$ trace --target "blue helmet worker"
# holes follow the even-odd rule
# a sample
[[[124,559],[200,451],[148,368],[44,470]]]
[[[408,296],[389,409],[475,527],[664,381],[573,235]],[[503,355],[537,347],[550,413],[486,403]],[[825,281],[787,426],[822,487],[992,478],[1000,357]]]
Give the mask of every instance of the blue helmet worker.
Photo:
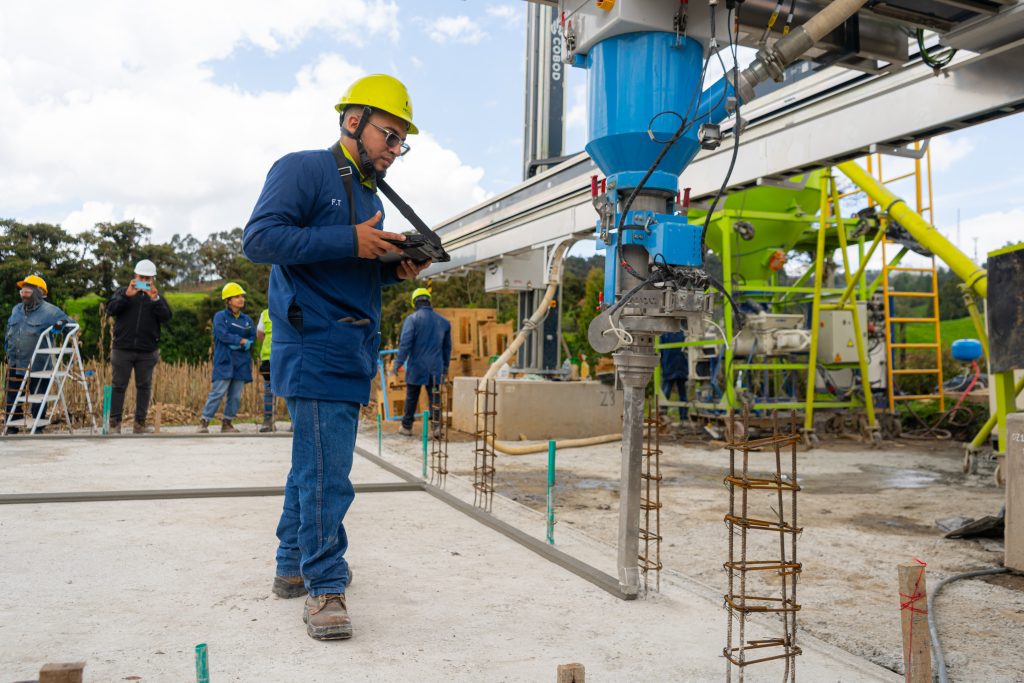
[[[452,348],[451,337],[451,327],[449,321],[432,309],[430,290],[418,287],[412,294],[411,301],[415,309],[403,322],[399,348],[394,369],[395,375],[405,365],[406,391],[405,408],[400,431],[404,435],[410,436],[421,388],[426,387],[430,401],[430,418],[436,433],[440,428],[440,396],[437,390],[447,376]]]
[[[666,399],[670,399],[674,390],[678,392],[678,401],[687,401],[686,383],[688,379],[688,358],[685,350],[680,348],[669,348],[660,350],[661,382],[661,391]],[[679,343],[685,341],[685,333],[681,331],[663,334],[658,338],[661,344]],[[678,406],[680,420],[688,418],[688,412],[686,406]]]

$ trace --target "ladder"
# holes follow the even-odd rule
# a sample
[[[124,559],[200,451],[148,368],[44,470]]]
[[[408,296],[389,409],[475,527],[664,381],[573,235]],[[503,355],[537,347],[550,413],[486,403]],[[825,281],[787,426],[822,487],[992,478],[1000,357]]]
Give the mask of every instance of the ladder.
[[[85,398],[87,413],[91,422],[90,433],[94,433],[97,427],[87,381],[87,375],[82,362],[78,340],[80,328],[76,323],[67,323],[62,330],[56,332],[52,326],[41,332],[26,370],[8,369],[7,388],[12,389],[17,385],[16,393],[4,422],[2,434],[7,435],[12,428],[25,429],[32,434],[51,423],[52,419],[44,416],[60,407],[70,430],[72,422],[65,395],[68,380],[80,386]]]
[[[881,277],[885,322],[885,339],[888,406],[890,413],[895,412],[897,401],[937,400],[940,411],[944,411],[943,376],[937,269],[935,257],[931,256],[926,266],[912,267],[899,265],[907,249],[883,235],[881,244],[882,252],[882,270]],[[916,212],[932,224],[934,220],[929,144],[914,143],[912,157],[914,167],[912,171],[889,178],[884,177],[881,153],[868,155],[867,170],[885,185],[912,178],[915,186]],[[925,275],[930,289],[923,291],[908,291],[896,289],[891,281],[892,273],[909,272]],[[934,378],[936,389],[932,392],[902,392],[900,379],[924,376]],[[905,367],[902,361],[908,349],[930,350],[934,356],[934,365],[925,367]],[[910,341],[895,338],[896,325],[902,325],[904,333],[911,330],[921,331],[925,341]],[[905,313],[907,302],[923,302],[923,312]],[[898,248],[898,252],[892,256],[892,251]],[[889,221],[883,214],[882,221]]]
[[[821,203],[814,271],[814,284],[810,325],[811,337],[807,374],[806,404],[804,418],[805,441],[812,446],[817,443],[814,427],[814,412],[816,408],[864,409],[867,431],[873,444],[880,443],[880,434],[869,383],[868,356],[858,303],[867,260],[862,258],[855,272],[851,267],[847,229],[840,212],[840,195],[830,167],[821,181]],[[855,358],[844,362],[837,356],[833,362],[824,362],[818,358],[821,333],[823,327],[822,314],[829,311],[839,311],[850,316],[853,337],[851,341]],[[844,401],[824,401],[818,398],[817,380],[820,364],[827,374],[828,369],[845,367],[851,370],[851,378],[856,377],[849,399]],[[826,257],[834,251],[828,245],[827,234],[830,229],[835,229],[844,272],[848,282],[838,297],[829,296],[824,278]],[[859,384],[862,395],[859,400],[853,393],[853,387]]]

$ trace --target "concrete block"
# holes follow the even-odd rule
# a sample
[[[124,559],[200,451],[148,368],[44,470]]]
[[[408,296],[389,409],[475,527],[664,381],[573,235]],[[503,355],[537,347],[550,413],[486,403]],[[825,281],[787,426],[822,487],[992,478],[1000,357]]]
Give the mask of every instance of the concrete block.
[[[622,427],[622,391],[595,381],[563,382],[510,379],[498,379],[496,383],[497,414],[495,420],[495,430],[498,440],[519,440],[522,435],[528,440],[563,439],[579,438],[620,432]],[[456,377],[454,383],[452,426],[461,431],[472,433],[476,431],[475,391],[479,378]]]
[[[1005,536],[1005,566],[1018,571],[1024,571],[1024,413],[1015,413],[1007,416],[1007,438],[1006,459],[1004,464],[1006,503]]]

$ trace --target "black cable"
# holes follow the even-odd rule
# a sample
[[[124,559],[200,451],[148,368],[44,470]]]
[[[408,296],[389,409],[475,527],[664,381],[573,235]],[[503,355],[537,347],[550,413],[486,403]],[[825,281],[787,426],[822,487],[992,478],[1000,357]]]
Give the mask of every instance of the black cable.
[[[733,129],[734,144],[730,164],[722,184],[707,212],[701,232],[701,257],[707,252],[706,235],[712,216],[717,205],[724,193],[733,172],[738,155],[741,121],[740,112],[741,102],[734,84],[734,94],[736,102],[735,113],[736,120]],[[732,31],[732,9],[729,13],[729,41],[734,62],[734,77],[733,84],[738,83],[739,72],[736,47]],[[725,72],[724,62],[721,63]],[[720,52],[717,57],[721,60]]]
[[[947,52],[940,55],[934,55],[930,54],[924,43],[924,29],[917,29],[916,34],[917,41],[922,59],[926,65],[934,69],[940,69],[950,64],[957,51],[955,48],[950,48]]]

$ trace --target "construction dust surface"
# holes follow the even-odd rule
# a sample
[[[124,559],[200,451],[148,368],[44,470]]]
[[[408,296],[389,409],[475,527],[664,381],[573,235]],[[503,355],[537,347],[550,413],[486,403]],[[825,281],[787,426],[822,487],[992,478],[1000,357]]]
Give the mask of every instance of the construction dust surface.
[[[43,663],[84,660],[87,681],[182,681],[194,678],[194,645],[207,643],[212,681],[456,680],[553,681],[558,664],[583,662],[589,681],[703,681],[724,679],[725,616],[716,593],[674,571],[665,571],[659,594],[624,602],[422,491],[359,493],[348,521],[355,581],[347,593],[356,634],[352,640],[322,643],[308,638],[301,620],[301,600],[282,600],[271,595],[275,527],[282,499],[278,496],[0,505],[0,682],[34,679]],[[0,441],[0,494],[231,487],[281,486],[288,469],[290,442],[285,436],[58,439],[19,438]],[[797,664],[803,681],[896,681],[898,677],[882,668],[808,636]],[[614,548],[577,530],[564,519],[557,532],[558,548],[603,570],[613,571]],[[544,537],[543,515],[499,496],[493,513],[538,537]],[[399,482],[399,478],[359,456],[352,475],[357,484]],[[400,454],[409,443],[388,435],[384,458],[418,472],[419,458]],[[780,669],[770,664],[749,671],[748,680],[779,680]],[[449,476],[447,489],[461,498],[472,497],[467,482]],[[753,626],[754,637],[773,625],[767,621]],[[376,452],[375,437],[362,444]]]
[[[1001,565],[1004,551],[1002,539],[948,540],[935,521],[958,516],[975,519],[1000,513],[1005,493],[993,483],[991,462],[983,461],[977,474],[962,473],[962,451],[957,443],[886,441],[880,450],[848,441],[831,442],[798,454],[800,540],[799,633],[808,634],[899,673],[903,673],[897,564],[926,561],[929,586],[954,574]],[[662,441],[662,559],[667,569],[724,594],[728,537],[723,520],[728,508],[728,493],[721,482],[728,468],[728,452],[718,445],[687,436],[667,437]],[[1024,682],[1024,652],[1017,645],[1024,641],[1024,576],[1006,575],[950,583],[941,593],[934,609],[951,681]],[[557,452],[555,499],[558,537],[568,529],[584,532],[598,541],[613,545],[618,532],[619,443]],[[501,494],[541,512],[546,508],[547,455],[497,456],[495,486]],[[472,436],[449,444],[451,471],[472,478]],[[421,451],[417,439],[405,439],[387,430],[384,446],[404,454],[410,467]],[[714,627],[724,629],[722,617],[714,616]]]

